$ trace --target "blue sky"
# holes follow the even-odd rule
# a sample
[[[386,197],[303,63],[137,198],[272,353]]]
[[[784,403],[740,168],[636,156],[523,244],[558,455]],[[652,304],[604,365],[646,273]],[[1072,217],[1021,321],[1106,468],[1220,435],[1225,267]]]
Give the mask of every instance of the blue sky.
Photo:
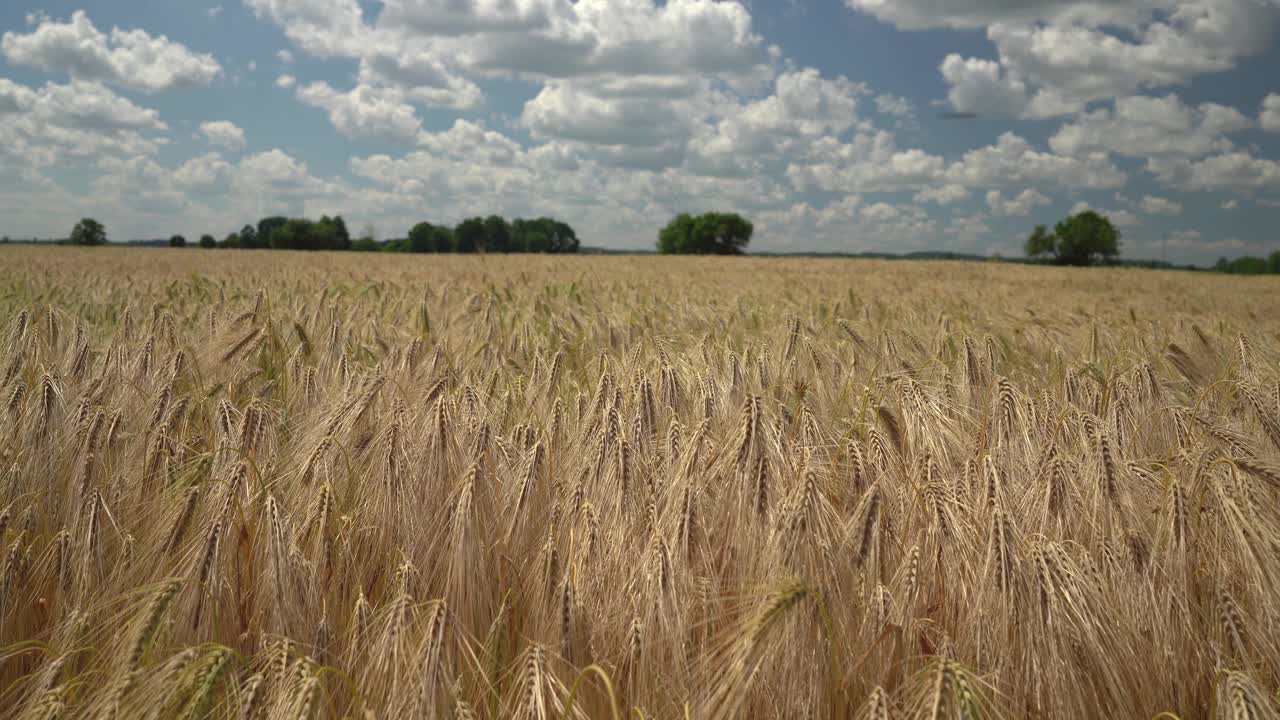
[[[1280,50],[1275,42],[1280,0],[877,0],[749,2],[711,0],[257,0],[34,3],[14,0],[0,7],[0,232],[14,237],[61,236],[84,214],[103,220],[112,239],[228,233],[267,214],[342,214],[353,229],[396,238],[419,220],[451,223],[472,214],[555,215],[572,224],[587,245],[649,248],[665,220],[680,211],[737,210],[755,221],[757,250],[931,250],[1016,254],[1031,228],[1087,206],[1107,213],[1121,228],[1125,256],[1199,263],[1280,249],[1274,222],[1280,205]]]

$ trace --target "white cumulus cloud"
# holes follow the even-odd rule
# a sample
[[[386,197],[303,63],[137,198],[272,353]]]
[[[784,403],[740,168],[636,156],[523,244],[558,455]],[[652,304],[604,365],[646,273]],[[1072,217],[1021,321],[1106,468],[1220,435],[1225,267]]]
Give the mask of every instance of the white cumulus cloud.
[[[246,145],[244,129],[229,121],[209,121],[201,123],[199,127],[200,131],[211,145],[233,150],[243,149]]]
[[[1115,225],[1119,227],[1129,227],[1141,224],[1138,215],[1129,209],[1108,209],[1093,207],[1088,202],[1080,201],[1075,204],[1070,211],[1072,215],[1088,210],[1092,210],[1106,217]]]
[[[155,110],[142,107],[115,93],[100,83],[75,80],[65,84],[49,83],[35,89],[0,77],[0,161],[11,156],[13,165],[28,167],[45,167],[66,158],[98,158],[106,156],[153,154],[168,127]]]
[[[986,27],[987,37],[996,48],[996,59],[948,57],[940,68],[949,88],[948,99],[957,110],[1045,117],[1079,112],[1091,101],[1133,95],[1182,84],[1199,76],[1231,70],[1245,57],[1266,49],[1280,20],[1280,4],[1270,0],[1118,0],[1114,2],[1071,2],[1061,0],[847,0],[853,8],[907,28],[936,27]]]
[[[1129,156],[1176,155],[1199,156],[1232,149],[1232,143],[1228,135],[1252,127],[1252,121],[1234,108],[1207,102],[1193,108],[1185,104],[1176,96],[1171,94],[1163,97],[1136,96],[1116,100],[1113,108],[1104,108],[1081,114],[1073,121],[1062,126],[1050,140],[1050,146],[1058,153],[1073,155],[1101,150]]]
[[[302,102],[328,111],[331,123],[340,132],[348,137],[379,140],[404,145],[416,145],[421,127],[421,123],[414,108],[405,101],[402,94],[394,90],[374,88],[366,85],[359,85],[347,92],[341,92],[322,82],[315,82],[297,89],[297,96]]]
[[[994,214],[1002,216],[1026,216],[1037,206],[1050,204],[1050,199],[1033,188],[1027,188],[1015,196],[1005,198],[999,190],[992,190],[987,193],[986,198],[987,205]]]
[[[67,74],[76,79],[101,81],[146,92],[157,92],[177,86],[207,84],[221,73],[222,68],[212,55],[196,53],[164,36],[153,36],[142,30],[122,30],[114,27],[109,34],[98,31],[84,11],[75,11],[67,23],[43,18],[31,33],[6,32],[0,40],[0,48],[10,63],[35,67],[47,72]]]
[[[1140,207],[1144,213],[1152,215],[1158,215],[1175,216],[1181,214],[1182,210],[1181,204],[1159,196],[1145,195],[1140,202]]]
[[[964,58],[957,54],[949,54],[939,67],[944,79],[949,85],[948,100],[953,108],[960,112],[974,112],[1019,115],[1023,113],[1028,104],[1027,87],[1023,80],[1004,71],[997,61],[975,58]]]
[[[1271,131],[1280,131],[1280,94],[1271,93],[1267,95],[1263,102],[1259,118],[1259,124],[1264,130]]]
[[[944,206],[966,199],[970,193],[968,189],[962,185],[956,184],[949,184],[924,189],[915,194],[913,201],[919,204],[926,203],[933,203]]]
[[[1147,161],[1147,170],[1166,186],[1189,191],[1215,191],[1230,192],[1253,191],[1280,191],[1280,162],[1270,158],[1253,156],[1250,152],[1236,151],[1193,160],[1185,157],[1161,158],[1152,158]]]

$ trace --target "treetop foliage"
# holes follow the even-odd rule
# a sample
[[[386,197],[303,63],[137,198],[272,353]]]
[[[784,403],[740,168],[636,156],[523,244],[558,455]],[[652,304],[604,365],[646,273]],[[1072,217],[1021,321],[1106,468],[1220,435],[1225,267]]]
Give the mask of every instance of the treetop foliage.
[[[74,227],[69,238],[69,243],[77,245],[101,245],[107,243],[107,236],[104,226],[96,220],[91,218],[82,218]]]
[[[1120,233],[1108,218],[1092,210],[1084,210],[1057,223],[1051,234],[1044,225],[1037,225],[1026,242],[1025,251],[1029,257],[1051,257],[1055,264],[1085,266],[1100,260],[1109,260],[1119,255]]]
[[[232,233],[215,245],[222,248],[381,251],[427,253],[504,253],[508,252],[575,253],[579,248],[579,241],[574,230],[567,223],[547,217],[509,221],[500,216],[466,218],[454,228],[425,221],[415,224],[405,237],[379,242],[371,238],[371,230],[361,238],[351,239],[342,216],[324,216],[318,221],[280,216],[263,217],[256,225],[246,225],[237,233]]]
[[[658,249],[661,254],[711,254],[732,255],[743,254],[751,238],[754,229],[751,222],[734,213],[709,212],[695,217],[687,213],[681,213],[673,219],[659,232]]]
[[[446,226],[423,222],[416,224],[405,239],[385,242],[385,250],[421,253],[576,253],[579,249],[579,241],[573,228],[566,223],[549,217],[508,221],[500,216],[491,215],[487,217],[473,217],[465,219],[452,229]],[[359,249],[377,249],[377,244],[370,239],[367,243],[361,242]]]
[[[1231,260],[1224,257],[1219,259],[1213,267],[1214,270],[1231,274],[1280,274],[1280,250],[1271,253],[1266,259],[1253,256],[1245,256]]]
[[[325,215],[317,222],[300,218],[287,219],[282,223],[272,223],[268,228],[266,235],[269,246],[274,249],[317,250],[348,250],[351,244],[345,225],[340,216],[332,219]],[[264,234],[260,223],[257,241],[261,242]]]

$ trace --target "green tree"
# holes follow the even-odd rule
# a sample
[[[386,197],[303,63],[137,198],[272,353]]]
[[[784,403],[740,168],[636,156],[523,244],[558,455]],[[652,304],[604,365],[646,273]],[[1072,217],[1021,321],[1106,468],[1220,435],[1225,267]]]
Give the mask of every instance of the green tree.
[[[695,217],[687,213],[681,213],[659,232],[658,245],[659,252],[665,254],[743,254],[753,234],[753,224],[735,213],[708,212]]]
[[[217,244],[215,238],[210,234],[207,233],[202,235],[199,241],[199,246],[206,249],[215,248]]]
[[[478,251],[483,247],[485,240],[485,232],[484,219],[477,217],[465,219],[454,229],[454,251],[461,253],[473,253]]]
[[[270,234],[272,249],[317,250],[329,250],[342,249],[336,226],[332,221],[313,222],[307,219],[296,218],[287,220],[284,224],[274,227]]]
[[[178,248],[185,247],[186,243],[185,237],[179,234],[174,234],[169,240],[169,246]]]
[[[1055,250],[1055,243],[1054,236],[1049,233],[1045,225],[1037,225],[1028,239],[1026,243],[1026,252],[1027,256],[1035,258],[1048,256],[1053,254]]]
[[[69,243],[77,245],[101,245],[107,243],[107,237],[104,226],[93,218],[82,218],[74,227],[69,238]]]
[[[258,244],[258,234],[254,225],[246,224],[241,230],[237,238],[238,242],[233,247],[256,248],[266,246]]]
[[[484,219],[484,234],[483,251],[495,253],[500,252],[510,252],[511,236],[510,228],[505,219],[497,215],[491,215]]]
[[[1074,265],[1090,265],[1097,259],[1106,260],[1116,257],[1119,253],[1120,234],[1108,218],[1092,210],[1086,210],[1070,217],[1056,224],[1054,233],[1057,238],[1058,257],[1062,263]]]
[[[277,225],[273,223],[267,225],[259,224],[259,237],[265,237],[269,239],[269,244],[272,249],[301,249],[309,229],[309,221],[301,220],[297,223],[292,223],[288,218],[281,218],[285,221]]]
[[[1120,234],[1108,218],[1092,210],[1084,210],[1057,223],[1051,236],[1043,226],[1037,226],[1027,241],[1025,250],[1029,256],[1036,257],[1051,255],[1056,264],[1086,266],[1100,260],[1105,261],[1115,257],[1119,254]]]
[[[431,235],[431,242],[432,252],[441,253],[449,253],[454,251],[454,237],[453,230],[447,226],[437,225],[432,228]]]
[[[1264,274],[1268,272],[1268,264],[1266,259],[1250,256],[1244,256],[1231,261],[1228,266],[1227,272],[1234,274],[1246,274],[1251,275],[1260,274]]]
[[[337,215],[332,218],[331,222],[334,228],[335,236],[335,249],[343,250],[350,249],[351,245],[351,239],[344,220],[341,215]]]
[[[451,233],[448,228],[434,225],[428,222],[420,222],[411,229],[407,238],[409,251],[416,253],[443,253],[452,251]]]
[[[713,213],[702,214],[695,222],[694,239],[699,251],[714,254],[742,254],[750,240],[754,229],[751,223],[735,213]]]
[[[511,250],[518,252],[544,253],[550,251],[550,239],[540,226],[540,221],[529,220],[517,218],[511,223]]]
[[[689,213],[681,213],[659,231],[658,249],[661,254],[680,254],[691,253],[694,219]]]
[[[580,246],[579,241],[573,228],[564,222],[550,218],[540,218],[539,221],[550,239],[550,253],[577,253]]]
[[[1268,256],[1268,272],[1274,274],[1280,274],[1280,251],[1275,251]]]
[[[548,217],[541,217],[536,219],[515,219],[510,226],[510,235],[509,250],[515,252],[550,253],[576,253],[579,248],[579,242],[575,232],[567,223]]]
[[[324,226],[324,230],[317,227],[311,228],[312,233],[323,233],[327,239],[319,242],[329,243],[323,249],[345,250],[350,249],[351,243],[350,237],[344,221],[340,216],[330,217],[324,214],[315,226]]]
[[[332,250],[345,249],[350,246],[348,238],[344,247],[342,238],[339,233],[339,228],[336,223],[330,222],[313,223],[304,219],[300,221],[300,227],[305,228],[303,234],[302,249],[311,250]]]
[[[257,225],[256,236],[252,244],[246,244],[242,233],[242,246],[256,248],[277,247],[271,236],[275,230],[282,227],[288,222],[288,218],[280,216],[272,216],[261,219]]]
[[[412,227],[408,234],[407,239],[410,252],[417,253],[424,253],[433,252],[431,241],[431,231],[434,226],[428,222],[419,222]]]
[[[370,236],[367,235],[353,240],[350,248],[352,251],[365,252],[375,252],[381,249],[380,245]]]
[[[218,243],[218,247],[233,249],[241,247],[242,239],[241,235],[233,232],[228,234],[222,241]],[[252,230],[252,226],[245,226],[249,229]]]

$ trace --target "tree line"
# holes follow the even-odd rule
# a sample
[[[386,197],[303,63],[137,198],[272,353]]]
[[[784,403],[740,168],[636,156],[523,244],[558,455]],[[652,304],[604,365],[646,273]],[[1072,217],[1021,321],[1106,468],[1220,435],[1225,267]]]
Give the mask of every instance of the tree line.
[[[201,248],[372,251],[428,253],[577,253],[581,243],[573,228],[565,222],[549,217],[509,220],[497,215],[467,218],[453,227],[422,222],[413,226],[406,237],[377,241],[369,234],[353,239],[341,215],[330,217],[326,215],[317,220],[276,216],[262,218],[256,225],[248,224],[219,240],[208,234],[202,236],[198,243]],[[78,223],[67,241],[71,244],[96,245],[106,243],[105,229],[99,222],[87,217]],[[188,243],[184,236],[175,234],[167,241],[170,247],[185,247]]]
[[[1245,274],[1249,275],[1262,274],[1280,274],[1280,251],[1274,251],[1266,259],[1254,256],[1245,256],[1232,260],[1222,257],[1215,263],[1212,269],[1221,272],[1232,274]]]
[[[1087,210],[1071,216],[1057,223],[1052,232],[1044,225],[1037,225],[1025,243],[1026,254],[1032,259],[1047,259],[1055,264],[1072,265],[1088,265],[1114,262],[1119,253],[1120,233],[1108,218],[1092,210]],[[1275,251],[1266,258],[1247,256],[1229,260],[1223,256],[1208,270],[1232,274],[1280,274],[1280,251]],[[1151,263],[1152,266],[1173,267],[1165,263],[1159,264]],[[1186,269],[1202,269],[1189,265]]]
[[[413,226],[405,237],[378,241],[368,233],[353,240],[341,215],[314,220],[279,216],[266,217],[218,240],[206,233],[197,242],[203,248],[382,251],[424,253],[578,253],[581,245],[572,226],[550,217],[508,220],[498,215],[468,218],[452,227],[423,221]],[[1118,260],[1121,234],[1107,217],[1090,209],[1058,221],[1051,231],[1045,224],[1036,226],[1024,245],[1030,261],[1046,261],[1062,265],[1118,264],[1170,268],[1167,262]],[[658,232],[657,249],[660,254],[744,254],[754,232],[753,223],[735,213],[709,212],[697,216],[681,212]],[[1230,260],[1221,257],[1211,268],[1184,266],[1189,270],[1207,270],[1235,274],[1280,274],[1280,250],[1265,258],[1246,256]],[[84,217],[62,243],[85,245],[104,245],[108,238],[101,222]],[[180,234],[169,238],[169,246],[185,247],[188,241]],[[6,235],[0,242],[11,242]]]

